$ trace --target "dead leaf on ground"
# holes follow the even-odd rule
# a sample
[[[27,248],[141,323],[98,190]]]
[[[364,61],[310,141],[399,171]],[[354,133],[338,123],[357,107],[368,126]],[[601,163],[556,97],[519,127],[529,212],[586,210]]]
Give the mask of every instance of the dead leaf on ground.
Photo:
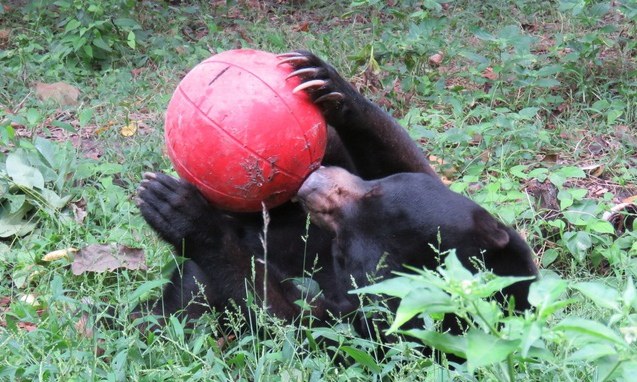
[[[86,208],[86,203],[87,202],[82,199],[77,202],[73,203],[71,203],[71,207],[73,212],[75,222],[82,225],[87,215]]]
[[[541,208],[544,209],[556,211],[559,211],[559,203],[557,197],[558,190],[550,181],[540,182],[536,179],[532,179],[525,184],[525,191],[535,198],[538,202]]]
[[[11,31],[8,29],[0,29],[0,48],[6,48],[9,44],[9,40]]]
[[[80,93],[79,89],[63,82],[58,82],[50,84],[35,82],[35,91],[38,98],[43,101],[53,101],[57,103],[61,106],[74,106],[78,104],[78,100]]]
[[[227,345],[234,341],[236,338],[233,334],[226,336],[218,338],[216,342],[219,349],[223,350],[226,346]]]
[[[440,52],[437,53],[432,55],[428,58],[429,63],[433,66],[439,66],[442,62],[444,57],[442,53]]]
[[[611,210],[604,213],[603,219],[611,223],[615,229],[616,232],[619,236],[628,230],[632,230],[634,223],[637,218],[637,204],[631,203],[621,203],[611,208]],[[634,196],[630,198],[637,198],[637,196]]]
[[[147,69],[146,67],[141,67],[139,68],[134,68],[131,70],[131,74],[133,78],[137,78],[138,76],[148,70]]]
[[[293,27],[293,31],[294,30],[298,32],[307,32],[309,31],[309,27],[310,25],[308,21],[303,21],[305,22],[302,22]]]
[[[632,147],[637,147],[637,138],[635,134],[628,125],[616,125],[615,128],[615,136],[622,141]]]
[[[118,244],[94,244],[81,249],[76,255],[72,264],[71,268],[74,275],[78,275],[87,272],[99,272],[112,271],[119,268],[124,268],[132,270],[146,270],[145,257],[143,251],[138,248],[133,248]]]
[[[623,203],[628,203],[637,204],[637,195],[633,195],[628,197],[627,197],[622,200]]]
[[[489,67],[487,68],[486,68],[482,74],[482,78],[483,77],[490,80],[497,80],[498,78],[498,74],[493,71],[493,68]]]
[[[78,252],[76,248],[69,247],[71,248],[67,248],[53,251],[48,253],[42,257],[42,261],[49,262],[50,262],[65,258],[71,258],[73,253]]]
[[[556,164],[558,160],[558,154],[554,153],[550,153],[552,154],[546,154],[541,158],[541,162],[548,164]]]
[[[603,174],[605,167],[604,165],[600,164],[592,164],[590,165],[582,166],[581,169],[590,177],[599,177]]]
[[[74,326],[77,332],[81,335],[86,338],[93,338],[94,330],[93,332],[93,327],[91,326],[89,321],[89,317],[87,313],[83,313],[80,317],[78,321],[74,324]]]
[[[458,172],[454,165],[449,164],[441,158],[439,158],[431,154],[428,159],[430,163],[437,165],[438,172],[442,175],[440,176],[449,180],[455,178]]]
[[[28,332],[31,332],[37,329],[37,325],[34,323],[26,322],[22,322],[22,321],[17,323],[18,328],[22,329]]]
[[[129,137],[133,136],[137,132],[138,126],[138,122],[136,121],[131,121],[126,125],[121,128],[120,133],[121,135],[125,137]]]

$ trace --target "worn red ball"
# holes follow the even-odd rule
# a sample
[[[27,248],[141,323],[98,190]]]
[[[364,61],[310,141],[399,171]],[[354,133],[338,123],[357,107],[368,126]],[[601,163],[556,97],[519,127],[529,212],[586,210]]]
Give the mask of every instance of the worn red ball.
[[[179,84],[168,105],[165,122],[165,137],[168,154],[178,174],[196,186],[208,200],[222,209],[241,212],[258,211],[262,209],[262,201],[269,208],[282,204],[296,193],[304,180],[312,171],[319,167],[325,151],[327,135],[325,122],[319,110],[304,92],[291,92],[301,82],[297,77],[285,78],[293,71],[289,64],[280,64],[281,60],[275,54],[255,50],[241,49],[227,51],[210,57],[193,68]]]

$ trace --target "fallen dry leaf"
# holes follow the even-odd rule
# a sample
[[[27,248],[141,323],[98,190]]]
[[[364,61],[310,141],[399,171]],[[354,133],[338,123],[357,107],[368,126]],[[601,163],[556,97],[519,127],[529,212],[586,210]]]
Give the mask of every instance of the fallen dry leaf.
[[[309,22],[305,21],[298,24],[294,27],[292,28],[296,31],[307,32],[309,31],[309,26],[310,26]]]
[[[437,53],[432,55],[428,58],[429,63],[433,66],[437,66],[440,65],[444,58],[442,53],[440,52]]]
[[[632,195],[632,196],[624,198],[622,201],[624,203],[630,203],[637,204],[637,195]]]
[[[78,275],[87,272],[99,272],[112,271],[119,268],[124,268],[132,270],[146,270],[145,257],[143,251],[138,248],[133,248],[118,244],[94,244],[83,248],[77,253],[71,266],[73,274]]]
[[[6,48],[9,44],[9,40],[11,31],[8,29],[0,29],[0,48]]]
[[[38,305],[36,296],[32,294],[27,294],[19,297],[19,301],[23,302],[29,305],[36,306]]]
[[[605,167],[604,165],[598,164],[591,164],[593,165],[589,165],[581,167],[582,170],[590,177],[600,177],[604,171]]]
[[[552,154],[546,154],[542,157],[541,162],[549,164],[556,164],[558,160],[558,154],[554,153],[550,153]]]
[[[87,215],[86,208],[86,203],[87,202],[82,199],[81,200],[75,203],[71,203],[71,207],[73,212],[75,222],[79,224],[83,224],[84,220],[85,219]]]
[[[31,332],[37,329],[37,325],[33,323],[27,322],[18,322],[17,325],[19,328],[24,330],[28,332]]]
[[[138,76],[148,70],[147,69],[146,67],[141,67],[139,68],[133,68],[131,71],[131,75],[134,77],[132,78],[137,78]]]
[[[536,179],[532,179],[526,183],[525,188],[526,192],[532,196],[538,201],[541,208],[555,211],[559,211],[559,203],[557,197],[558,190],[550,181],[540,182]]]
[[[611,208],[610,212],[609,210],[603,214],[603,219],[611,223],[615,229],[617,234],[620,235],[626,231],[632,229],[635,221],[637,218],[637,205],[632,203],[621,203]]]
[[[53,251],[48,253],[42,257],[42,261],[49,262],[65,258],[69,258],[71,257],[73,253],[77,252],[76,248],[69,247],[71,248],[67,248]]]
[[[126,137],[130,137],[134,135],[137,131],[138,126],[138,122],[134,121],[131,121],[130,123],[121,128],[120,133],[122,136]]]
[[[489,67],[485,69],[485,70],[482,74],[483,77],[488,79],[491,80],[497,80],[498,78],[498,74],[494,72],[492,68],[490,67]]]
[[[216,342],[219,349],[223,350],[226,346],[227,345],[234,341],[236,338],[234,335],[230,334],[230,335],[218,338]]]
[[[35,91],[38,98],[43,101],[53,101],[57,103],[61,106],[73,106],[78,104],[78,100],[80,93],[79,89],[63,82],[58,82],[50,84],[35,82]]]

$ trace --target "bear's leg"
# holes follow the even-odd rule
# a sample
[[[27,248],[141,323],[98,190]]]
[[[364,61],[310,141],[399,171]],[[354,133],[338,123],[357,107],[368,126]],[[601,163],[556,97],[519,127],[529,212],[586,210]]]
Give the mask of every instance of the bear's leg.
[[[303,50],[280,55],[282,64],[290,64],[295,70],[289,77],[298,76],[303,82],[294,91],[304,90],[321,109],[327,121],[338,133],[356,167],[358,174],[365,179],[378,179],[392,174],[404,172],[422,172],[438,178],[426,159],[422,151],[409,136],[404,128],[393,118],[358,92],[331,66],[310,52]]]

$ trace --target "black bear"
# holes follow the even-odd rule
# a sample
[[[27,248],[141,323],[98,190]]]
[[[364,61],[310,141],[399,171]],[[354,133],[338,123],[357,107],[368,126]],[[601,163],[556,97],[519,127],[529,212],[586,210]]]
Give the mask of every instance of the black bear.
[[[385,274],[409,265],[433,268],[436,264],[429,248],[439,229],[444,246],[457,249],[460,257],[478,256],[497,274],[529,276],[537,273],[529,248],[512,229],[505,227],[473,202],[448,190],[439,179],[418,147],[394,119],[360,94],[329,65],[310,52],[298,51],[281,55],[281,65],[291,65],[302,82],[294,91],[306,91],[320,108],[328,124],[328,145],[322,168],[308,178],[299,192],[300,203],[290,202],[270,210],[265,250],[261,240],[264,224],[263,213],[234,213],[223,211],[210,205],[193,186],[182,180],[159,173],[146,173],[138,191],[138,204],[144,218],[163,239],[172,244],[180,255],[188,259],[181,269],[175,271],[155,312],[164,315],[183,310],[189,317],[196,318],[212,307],[222,311],[233,302],[245,310],[246,284],[254,272],[254,290],[257,298],[265,301],[271,314],[291,321],[302,312],[297,302],[303,296],[293,279],[311,274],[321,290],[321,295],[312,301],[312,315],[320,321],[353,311],[359,304],[348,294],[350,273],[364,285],[364,272],[375,268],[380,253],[390,253],[391,262]],[[506,292],[514,296],[518,307],[525,308],[529,282],[514,285]],[[307,228],[304,205],[312,218]],[[267,264],[263,259],[267,248]]]

